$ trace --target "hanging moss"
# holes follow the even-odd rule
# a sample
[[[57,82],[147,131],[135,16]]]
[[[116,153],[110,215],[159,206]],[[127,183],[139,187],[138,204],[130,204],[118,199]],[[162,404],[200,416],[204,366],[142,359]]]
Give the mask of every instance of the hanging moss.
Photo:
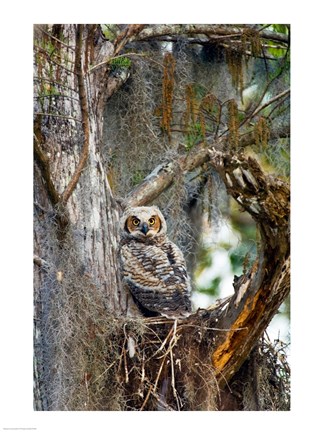
[[[228,119],[229,139],[229,143],[231,148],[237,149],[239,142],[239,132],[238,130],[239,126],[238,111],[238,107],[237,103],[235,99],[231,99],[228,103]]]
[[[262,45],[259,31],[256,30],[251,28],[247,28],[243,30],[242,35],[242,50],[245,54],[249,49],[253,57],[257,57],[261,55],[262,53]]]
[[[226,49],[225,54],[226,52],[226,62],[232,79],[232,83],[235,88],[239,90],[242,99],[243,83],[243,63],[244,57],[241,48],[237,49]]]
[[[164,68],[163,78],[162,85],[162,116],[161,127],[167,134],[169,141],[171,140],[171,130],[172,112],[172,108],[174,92],[174,85],[175,59],[172,54],[168,53],[164,56],[164,62],[163,60]]]
[[[260,117],[254,128],[254,134],[255,142],[256,146],[260,149],[264,149],[267,147],[270,134],[270,130],[268,126],[266,118],[262,117]]]
[[[186,86],[185,93],[186,104],[185,117],[185,125],[187,129],[188,127],[190,122],[194,121],[193,110],[193,101],[194,97],[193,84],[190,84]]]

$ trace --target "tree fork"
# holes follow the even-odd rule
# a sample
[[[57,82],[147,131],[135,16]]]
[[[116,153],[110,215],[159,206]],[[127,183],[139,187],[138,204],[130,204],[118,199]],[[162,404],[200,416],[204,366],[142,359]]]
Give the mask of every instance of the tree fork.
[[[59,239],[66,230],[66,228],[69,222],[69,218],[65,206],[62,206],[61,201],[61,196],[57,191],[54,185],[51,175],[49,161],[47,157],[42,150],[40,144],[44,141],[43,136],[41,130],[41,116],[37,114],[34,124],[34,156],[41,173],[49,199],[52,205],[55,210],[55,219],[57,223],[59,230]]]

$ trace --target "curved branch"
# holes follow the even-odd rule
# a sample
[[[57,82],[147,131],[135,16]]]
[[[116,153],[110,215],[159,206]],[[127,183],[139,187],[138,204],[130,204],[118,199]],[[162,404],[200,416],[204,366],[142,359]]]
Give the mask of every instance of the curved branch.
[[[86,91],[85,88],[84,76],[82,70],[82,44],[83,24],[77,26],[76,39],[75,67],[75,71],[77,75],[78,81],[79,94],[81,111],[83,132],[84,134],[84,143],[80,159],[77,167],[70,181],[62,195],[61,200],[61,204],[66,204],[77,184],[83,169],[84,169],[86,162],[88,158],[89,148],[89,114]]]
[[[214,150],[210,151],[211,163],[221,176],[229,192],[244,209],[250,213],[257,223],[261,234],[262,243],[258,258],[248,273],[241,276],[234,284],[235,292],[227,308],[218,321],[218,326],[224,328],[230,328],[229,332],[220,335],[215,346],[212,361],[220,381],[220,385],[224,386],[238,370],[268,325],[282,303],[288,295],[290,290],[290,255],[289,222],[290,209],[289,204],[290,193],[289,186],[280,179],[265,175],[255,159],[242,156],[225,154]],[[243,330],[237,332],[238,327]]]
[[[34,156],[37,163],[41,172],[42,177],[46,186],[47,193],[51,203],[54,207],[59,203],[60,197],[58,193],[55,188],[54,184],[52,180],[49,166],[49,162],[47,156],[43,152],[38,142],[37,133],[36,128],[35,128],[34,151]]]

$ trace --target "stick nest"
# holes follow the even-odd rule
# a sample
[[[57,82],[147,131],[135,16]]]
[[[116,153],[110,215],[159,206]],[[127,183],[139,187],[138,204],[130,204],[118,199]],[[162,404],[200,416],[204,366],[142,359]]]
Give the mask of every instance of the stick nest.
[[[165,318],[131,318],[112,315],[106,307],[104,294],[90,283],[86,275],[56,275],[55,279],[48,273],[47,283],[52,283],[50,309],[47,313],[43,331],[47,338],[40,355],[36,348],[35,353],[47,359],[48,368],[41,373],[40,380],[43,384],[48,403],[43,409],[54,410],[187,410],[254,409],[270,410],[289,409],[289,367],[284,354],[284,347],[278,347],[263,339],[237,374],[224,390],[220,390],[210,358],[218,335],[225,330],[217,329],[217,321],[227,302],[221,302],[214,310],[199,310],[188,319],[176,321]],[[233,407],[226,402],[228,393],[237,401]],[[251,379],[253,374],[257,374],[259,380]]]

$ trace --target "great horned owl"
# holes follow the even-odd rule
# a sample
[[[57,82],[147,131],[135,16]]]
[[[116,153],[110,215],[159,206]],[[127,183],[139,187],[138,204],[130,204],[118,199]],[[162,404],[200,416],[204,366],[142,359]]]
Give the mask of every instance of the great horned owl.
[[[120,222],[121,236],[120,257],[123,282],[129,289],[138,307],[145,316],[156,316],[160,314],[174,319],[188,316],[191,311],[190,292],[191,288],[184,258],[180,249],[168,239],[166,234],[167,228],[166,222],[160,210],[155,206],[149,207],[136,207],[127,209],[123,215]]]

